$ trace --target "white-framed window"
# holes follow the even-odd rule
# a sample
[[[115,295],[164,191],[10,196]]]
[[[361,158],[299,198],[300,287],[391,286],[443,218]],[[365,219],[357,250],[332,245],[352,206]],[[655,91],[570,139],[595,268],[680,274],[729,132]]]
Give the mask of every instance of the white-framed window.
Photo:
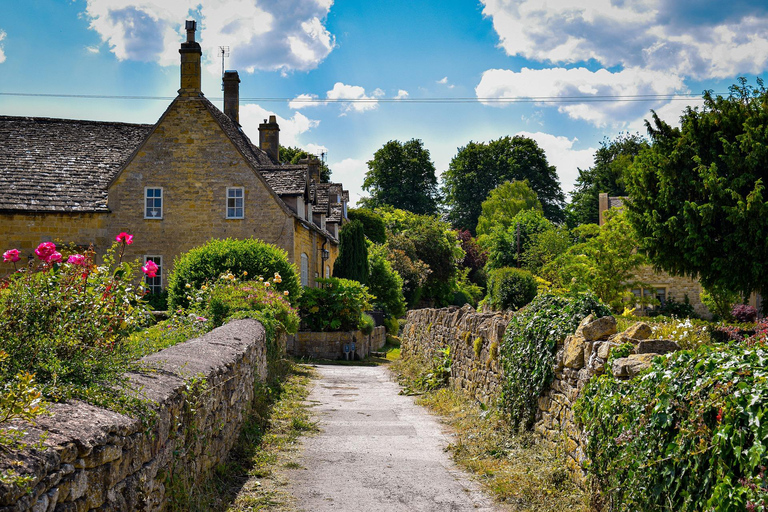
[[[226,219],[244,219],[244,187],[227,187],[227,208]]]
[[[301,260],[301,282],[302,286],[308,286],[309,268],[309,259],[306,253],[302,253],[300,258]]]
[[[163,288],[162,281],[162,256],[156,255],[144,255],[144,261],[145,265],[149,261],[154,262],[158,267],[158,269],[155,277],[151,277],[145,276],[145,283],[150,293],[155,294],[161,293]]]
[[[145,219],[163,219],[163,189],[160,187],[145,187]]]

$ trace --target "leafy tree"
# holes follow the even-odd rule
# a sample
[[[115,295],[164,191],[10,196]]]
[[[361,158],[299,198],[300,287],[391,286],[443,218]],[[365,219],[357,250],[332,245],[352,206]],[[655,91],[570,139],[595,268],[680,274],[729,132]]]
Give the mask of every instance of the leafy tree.
[[[509,226],[505,229],[501,226],[496,228],[481,240],[482,244],[488,251],[488,261],[485,270],[490,270],[505,267],[520,267],[526,252],[530,247],[533,235],[549,230],[554,229],[554,225],[543,216],[542,212],[535,210],[523,210],[516,215]],[[519,244],[518,241],[518,225],[519,227]]]
[[[460,262],[460,267],[467,270],[467,277],[469,281],[478,285],[482,288],[485,288],[487,278],[485,274],[484,268],[487,262],[488,254],[478,243],[468,230],[457,231],[457,238],[459,241],[461,248],[465,253],[465,258]]]
[[[386,233],[384,221],[380,216],[370,209],[362,208],[348,209],[348,217],[350,221],[359,220],[363,225],[365,236],[371,241],[377,244],[382,244],[386,242]]]
[[[574,291],[592,291],[606,304],[610,306],[616,311],[621,311],[626,304],[626,300],[632,297],[630,290],[639,284],[634,280],[635,269],[646,262],[645,257],[636,251],[637,238],[623,211],[612,211],[607,214],[608,220],[602,227],[592,224],[583,225],[577,228],[578,235],[586,240],[569,248],[566,252],[554,260],[548,267],[560,276],[560,285]]]
[[[488,235],[495,227],[508,228],[516,214],[524,210],[534,210],[543,211],[542,206],[535,193],[530,187],[527,180],[521,181],[504,182],[491,191],[488,197],[481,205],[482,212],[478,220],[476,231],[479,236]]]
[[[298,164],[300,160],[316,156],[300,148],[296,147],[286,147],[280,146],[279,150],[280,152],[280,162],[284,164]],[[323,183],[329,183],[332,172],[325,162],[321,160],[320,165],[320,181]]]
[[[361,201],[366,207],[373,208],[387,205],[419,214],[436,214],[438,191],[434,164],[431,160],[429,151],[424,148],[421,140],[412,139],[404,143],[394,140],[388,142],[374,154],[373,159],[367,162],[368,167],[362,188],[371,194],[371,198],[365,198]]]
[[[549,165],[544,152],[533,139],[521,136],[507,137],[486,143],[469,142],[465,147],[459,148],[457,155],[453,158],[445,174],[443,191],[448,212],[448,219],[456,228],[469,230],[474,233],[481,213],[481,203],[493,189],[506,181],[527,180],[531,189],[536,192],[546,217],[553,221],[558,222],[564,220],[563,207],[565,201],[554,166]]]
[[[399,317],[405,314],[406,308],[405,299],[403,293],[403,280],[386,258],[387,250],[383,245],[372,245],[369,249],[369,269],[368,286],[370,293],[376,297],[373,301],[374,306],[380,309],[390,316]]]
[[[368,265],[368,255],[363,226],[360,221],[352,221],[341,228],[339,235],[339,254],[334,263],[333,272],[333,277],[349,279],[357,281],[362,284],[366,284],[369,272]]]
[[[739,84],[732,86],[728,97],[714,96],[709,92],[704,93],[704,107],[685,110],[680,128],[672,128],[653,112],[653,123],[645,122],[653,145],[640,153],[630,171],[627,184],[632,201],[627,205],[629,220],[640,235],[640,246],[654,264],[672,274],[698,277],[705,287],[740,291],[746,295],[753,291],[768,295],[768,204],[764,197],[765,184],[768,179],[768,93],[760,80],[754,89],[742,78]]]
[[[458,264],[464,257],[464,252],[460,247],[455,233],[448,224],[440,220],[436,216],[422,215],[415,215],[407,211],[389,208],[376,210],[381,214],[387,227],[387,247],[391,250],[401,250],[414,264],[418,261],[425,265],[429,272],[418,293],[421,299],[432,302],[438,306],[449,305],[452,301],[452,293],[456,286]],[[418,301],[418,296],[412,295],[409,299]],[[414,301],[408,303],[414,306]],[[401,270],[395,265],[396,270]]]
[[[567,207],[568,220],[572,225],[599,223],[599,193],[607,193],[611,196],[626,196],[625,176],[634,159],[641,151],[649,146],[647,141],[637,134],[622,134],[612,140],[605,139],[601,142],[601,146],[595,153],[593,166],[585,170],[579,169],[579,173],[574,190],[571,194],[571,202]]]
[[[535,274],[549,281],[553,281],[553,277],[543,270],[558,257],[566,252],[574,243],[574,237],[565,224],[530,235],[530,241],[521,257],[523,267]]]

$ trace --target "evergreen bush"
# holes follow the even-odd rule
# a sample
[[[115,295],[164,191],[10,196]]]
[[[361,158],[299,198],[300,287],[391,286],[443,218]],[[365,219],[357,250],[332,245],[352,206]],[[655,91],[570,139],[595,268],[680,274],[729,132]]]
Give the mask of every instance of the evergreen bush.
[[[341,278],[354,280],[362,284],[367,284],[369,270],[368,269],[368,255],[363,226],[360,221],[353,221],[343,226],[340,232],[339,239],[339,254],[334,263],[333,274],[333,278]]]
[[[317,288],[306,288],[299,302],[300,308],[300,316],[304,325],[311,331],[351,331],[357,329],[363,312],[371,308],[370,301],[372,297],[365,286],[356,281],[338,278],[317,279],[321,287]]]
[[[225,274],[231,273],[239,278],[250,280],[256,280],[260,277],[268,279],[276,273],[281,276],[281,282],[275,285],[276,290],[289,292],[288,300],[294,303],[302,293],[299,277],[295,267],[288,259],[287,253],[283,249],[256,239],[229,239],[213,239],[201,246],[192,249],[176,258],[168,280],[168,305],[170,309],[187,308],[189,304],[187,283],[195,290],[207,283],[213,283]]]
[[[359,220],[363,225],[365,236],[372,242],[378,244],[382,244],[386,243],[386,232],[384,220],[372,210],[366,208],[348,209],[348,217],[350,221]]]
[[[516,310],[531,302],[536,295],[537,291],[537,285],[534,276],[528,271],[520,269],[507,267],[492,270],[489,274],[488,285],[489,304],[494,310],[511,309]]]
[[[369,271],[368,284],[369,292],[374,295],[373,304],[375,308],[383,311],[388,315],[396,317],[402,316],[406,310],[405,299],[403,293],[403,280],[397,272],[393,269],[391,264],[386,258],[386,248],[382,246],[371,246],[368,256]]]

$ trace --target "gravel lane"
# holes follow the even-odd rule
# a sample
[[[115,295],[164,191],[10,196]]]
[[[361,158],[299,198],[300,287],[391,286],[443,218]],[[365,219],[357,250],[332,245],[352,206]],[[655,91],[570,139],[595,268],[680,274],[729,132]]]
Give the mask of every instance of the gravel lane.
[[[340,511],[380,512],[415,511],[491,511],[500,510],[481,489],[454,465],[445,449],[450,441],[441,424],[423,408],[415,405],[413,398],[399,395],[400,387],[392,381],[388,370],[384,367],[317,365],[318,378],[309,397],[321,433],[304,438],[304,450],[298,461],[301,468],[288,471],[290,489],[300,509],[309,512]]]

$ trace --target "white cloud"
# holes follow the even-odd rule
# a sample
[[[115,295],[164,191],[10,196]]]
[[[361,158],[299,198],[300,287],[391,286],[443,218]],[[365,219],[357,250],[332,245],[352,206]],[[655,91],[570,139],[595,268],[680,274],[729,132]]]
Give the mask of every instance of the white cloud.
[[[456,86],[448,82],[448,78],[447,76],[435,82],[442,85],[446,85],[449,89],[452,89]]]
[[[549,164],[556,167],[562,188],[566,193],[572,190],[578,175],[578,168],[587,169],[593,165],[595,148],[589,148],[582,150],[576,150],[572,148],[578,140],[541,132],[527,132],[523,131],[516,134],[531,138],[544,150]]]
[[[395,99],[404,99],[408,97],[409,95],[408,91],[400,89],[395,97]]]
[[[319,157],[323,154],[327,154],[328,150],[326,146],[316,144],[312,143],[308,143],[302,147],[309,153]]]
[[[332,171],[332,181],[338,183],[342,183],[345,189],[350,191],[350,205],[354,206],[360,198],[364,196],[362,189],[363,180],[368,168],[365,160],[348,158],[338,162],[330,162],[329,165]]]
[[[327,91],[326,95],[326,99],[336,102],[340,102],[343,116],[350,111],[363,112],[369,110],[376,109],[378,105],[378,98],[384,95],[384,91],[378,88],[368,95],[363,87],[359,86],[348,85],[338,81],[331,90]],[[318,95],[305,94],[301,94],[288,103],[290,107],[297,110],[303,108],[323,105],[330,102],[319,100]],[[340,100],[356,100],[353,102],[344,102]]]
[[[298,110],[302,108],[320,106],[327,103],[323,101],[316,101],[319,96],[312,94],[301,94],[289,102],[289,106],[291,109]]]
[[[95,54],[101,53],[100,52],[100,50],[98,46],[86,46],[85,49],[88,53]]]
[[[216,72],[220,63],[217,58],[218,46],[229,46],[231,52],[229,66],[252,72],[257,69],[270,70],[307,70],[315,68],[335,48],[335,39],[325,27],[324,23],[333,1],[328,0],[87,0],[85,13],[90,20],[90,28],[98,32],[118,59],[156,62],[164,66],[178,64],[178,49],[185,36],[184,23],[187,19],[199,19],[197,39],[212,72]]]
[[[539,105],[557,106],[558,110],[575,119],[581,119],[599,126],[620,123],[628,119],[635,119],[647,113],[650,108],[659,108],[669,102],[662,98],[650,101],[638,101],[642,95],[667,95],[685,90],[683,79],[673,74],[632,68],[614,72],[603,69],[594,72],[584,68],[553,68],[537,70],[525,68],[518,72],[500,69],[485,70],[475,92],[480,100],[527,98]],[[619,100],[601,101],[601,97],[624,96],[625,100]],[[503,106],[509,103],[485,101],[488,105]],[[584,96],[590,97],[593,101],[570,100]]]
[[[517,55],[540,62],[575,63],[593,59],[605,67],[645,68],[698,78],[725,78],[741,73],[760,73],[768,64],[768,10],[764,2],[709,2],[705,9],[696,2],[681,2],[677,0],[589,0],[558,0],[547,2],[536,0],[481,0],[484,5],[483,14],[491,18],[500,40],[499,45],[510,55]]]
[[[0,44],[0,63],[4,62],[6,59],[6,57],[3,50],[3,46],[4,45]],[[0,30],[0,43],[4,40],[6,36],[6,32]]]
[[[298,111],[289,119],[276,115],[276,119],[280,128],[280,144],[284,146],[296,146],[303,147],[299,141],[299,136],[318,126],[321,121],[310,119]],[[246,104],[241,106],[239,113],[240,122],[245,133],[250,137],[252,142],[258,145],[258,125],[275,113],[263,108],[257,104]]]

